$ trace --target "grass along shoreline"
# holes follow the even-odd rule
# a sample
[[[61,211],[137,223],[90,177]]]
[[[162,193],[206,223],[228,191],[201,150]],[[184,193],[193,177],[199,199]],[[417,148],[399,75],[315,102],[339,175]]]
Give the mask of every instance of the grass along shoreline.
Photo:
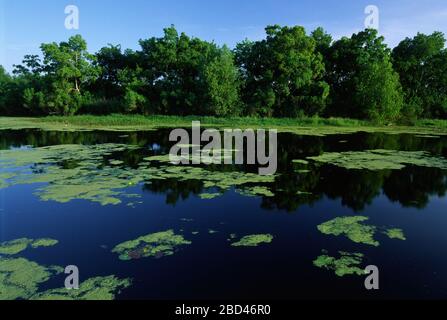
[[[393,134],[408,133],[431,135],[447,135],[447,120],[420,120],[413,126],[387,125],[378,125],[367,121],[339,118],[301,118],[297,119],[287,118],[257,118],[241,117],[223,118],[196,116],[181,117],[177,116],[159,116],[121,115],[98,116],[86,115],[63,117],[65,116],[54,116],[38,118],[0,117],[0,130],[37,129],[49,131],[83,131],[87,130],[118,131],[144,131],[165,128],[191,127],[192,121],[200,121],[203,127],[222,129],[231,128],[276,129],[280,132],[288,132],[305,135],[347,134],[357,132],[381,132]]]

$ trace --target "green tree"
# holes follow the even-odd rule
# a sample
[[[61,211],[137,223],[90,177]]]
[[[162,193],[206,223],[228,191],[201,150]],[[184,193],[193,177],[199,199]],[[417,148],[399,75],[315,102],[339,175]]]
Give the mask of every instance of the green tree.
[[[117,76],[119,81],[122,85],[124,92],[123,100],[124,110],[127,113],[133,113],[148,114],[147,99],[144,95],[138,92],[145,86],[142,75],[143,72],[141,68],[138,67],[134,69],[128,68],[119,71]]]
[[[206,94],[209,99],[206,104],[207,108],[206,113],[210,115],[219,116],[225,116],[236,115],[240,112],[239,107],[240,102],[239,97],[239,91],[240,83],[238,70],[235,66],[233,53],[225,46],[221,50],[220,48],[218,55],[204,66],[203,75],[206,88]]]
[[[323,55],[325,59],[327,55],[333,41],[332,36],[325,31],[322,27],[318,27],[318,28],[314,30],[311,34],[312,37],[315,41],[316,45],[316,50]]]
[[[119,72],[127,67],[127,60],[125,54],[122,52],[120,44],[116,46],[111,45],[101,48],[96,54],[95,65],[99,67],[100,71],[99,77],[95,82],[94,86],[99,90],[100,90],[102,95],[108,98],[113,98],[119,96],[122,92],[118,76]]]
[[[0,113],[2,114],[6,114],[8,110],[8,100],[9,92],[10,88],[9,87],[12,80],[9,74],[7,74],[4,68],[0,64]]]
[[[14,98],[11,104],[16,109],[15,113],[19,114],[38,115],[47,114],[46,93],[48,91],[49,79],[45,77],[44,67],[39,56],[37,55],[25,55],[21,65],[15,65],[13,70],[14,78],[14,82],[11,89],[14,93]]]
[[[236,106],[238,85],[236,73],[231,55],[226,48],[219,48],[216,44],[189,37],[183,33],[179,35],[174,26],[165,29],[163,38],[152,38],[140,41],[141,51],[137,52],[138,56],[138,65],[143,69],[139,76],[142,84],[138,90],[132,90],[143,96],[151,103],[147,107],[153,113],[184,115],[195,114],[209,114],[220,115],[233,114]],[[227,102],[222,98],[227,94]]]
[[[244,82],[244,101],[247,105],[246,114],[258,114],[264,116],[286,116],[313,115],[321,113],[324,109],[326,99],[329,93],[329,88],[323,80],[324,68],[322,56],[316,50],[316,42],[312,37],[307,36],[303,27],[281,27],[277,25],[266,27],[267,38],[261,41],[253,42],[246,41],[238,44],[235,51],[237,63],[241,70],[242,78]]]
[[[46,92],[47,98],[47,104],[52,113],[68,115],[73,114],[81,107],[82,101],[90,96],[88,93],[84,94],[83,89],[96,79],[99,73],[99,68],[92,65],[96,57],[87,52],[87,42],[79,35],[69,38],[68,42],[42,44],[41,48],[43,55],[43,71],[50,82],[50,87],[48,92]]]
[[[350,39],[345,37],[333,44],[329,50],[327,65],[327,78],[331,88],[331,105],[326,114],[331,115],[364,119],[368,119],[383,123],[398,120],[403,103],[402,91],[398,76],[392,67],[390,51],[384,43],[384,38],[378,36],[377,31],[371,28],[353,35]]]
[[[419,34],[413,38],[406,38],[394,49],[392,54],[394,67],[399,74],[404,89],[406,101],[406,113],[413,118],[420,116],[428,118],[433,117],[447,117],[447,50],[444,49],[446,41],[444,34],[440,32],[435,32],[431,35]]]

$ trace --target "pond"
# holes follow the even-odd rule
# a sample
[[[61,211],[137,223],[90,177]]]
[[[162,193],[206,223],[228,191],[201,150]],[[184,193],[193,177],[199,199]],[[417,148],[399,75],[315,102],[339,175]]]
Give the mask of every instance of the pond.
[[[30,130],[1,130],[0,140],[0,299],[280,299],[347,298],[375,299],[390,298],[447,298],[447,136],[372,133],[336,134],[321,136],[304,136],[288,133],[278,134],[278,170],[275,176],[259,176],[256,166],[232,165],[206,165],[173,166],[166,156],[173,144],[168,140],[170,129],[141,132],[57,132]],[[64,267],[76,265],[80,273],[80,291],[64,290]],[[364,269],[371,264],[380,269],[380,291],[366,291]]]

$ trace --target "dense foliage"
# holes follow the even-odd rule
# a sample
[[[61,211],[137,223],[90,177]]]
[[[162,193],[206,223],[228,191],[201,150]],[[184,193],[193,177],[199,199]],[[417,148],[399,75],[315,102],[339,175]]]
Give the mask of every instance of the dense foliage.
[[[259,41],[245,40],[233,49],[179,33],[173,26],[165,29],[163,37],[140,40],[140,49],[135,51],[111,45],[94,54],[88,53],[86,41],[79,35],[71,37],[67,42],[41,44],[41,56],[31,55],[25,56],[21,65],[16,66],[11,76],[0,66],[0,115],[47,115],[108,114],[112,113],[186,115],[296,117],[307,116],[337,116],[371,120],[381,123],[401,121],[413,121],[419,118],[447,118],[447,53],[444,34],[436,32],[431,35],[419,34],[412,39],[407,38],[391,51],[374,29],[368,29],[336,41],[320,27],[308,35],[303,27],[281,27],[276,25],[266,27],[266,38]]]
[[[401,82],[404,89],[408,109],[406,114],[416,117],[421,116],[425,118],[447,118],[447,49],[445,49],[446,40],[444,35],[438,31],[430,35],[419,34],[412,39],[407,38],[398,45],[393,51],[393,61],[395,70],[399,73]]]

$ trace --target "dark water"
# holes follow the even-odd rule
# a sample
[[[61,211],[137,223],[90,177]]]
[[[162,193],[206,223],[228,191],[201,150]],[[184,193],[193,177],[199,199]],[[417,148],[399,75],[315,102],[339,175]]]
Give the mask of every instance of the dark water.
[[[21,238],[51,238],[59,240],[59,245],[41,250],[26,251],[24,257],[42,264],[61,265],[78,265],[82,279],[98,276],[114,275],[134,278],[133,285],[119,294],[118,299],[234,299],[379,298],[447,298],[447,171],[441,169],[409,166],[401,170],[349,170],[330,165],[310,166],[310,173],[296,173],[291,163],[293,159],[301,159],[326,152],[357,151],[379,149],[414,151],[424,150],[447,159],[447,137],[427,138],[411,135],[359,134],[320,137],[279,134],[279,172],[271,188],[275,197],[247,197],[230,190],[221,197],[211,200],[203,200],[198,197],[203,188],[200,181],[181,182],[171,179],[131,187],[125,192],[141,194],[143,203],[132,208],[123,204],[106,206],[86,200],[73,200],[68,203],[46,202],[33,194],[38,185],[16,185],[0,190],[0,242]],[[0,150],[27,146],[38,147],[63,144],[84,144],[121,143],[139,145],[141,149],[121,153],[113,158],[124,161],[125,166],[136,167],[147,155],[167,153],[171,145],[168,141],[168,131],[128,133],[82,132],[81,133],[31,131],[1,131],[0,136]],[[111,250],[117,244],[144,235],[169,229],[180,230],[192,244],[181,248],[175,255],[158,259],[150,258],[121,262]],[[326,236],[317,230],[318,225],[336,217],[354,215],[368,216],[373,225],[398,227],[405,232],[407,241],[390,240],[378,234],[379,247],[357,244],[344,237]],[[333,254],[338,251],[359,252],[365,254],[365,263],[379,266],[381,290],[368,292],[364,287],[364,277],[354,276],[337,277],[334,272],[316,268],[312,262],[321,254],[322,248]],[[275,235],[274,241],[270,244],[252,248],[233,248],[227,241],[229,235],[265,234]],[[64,278],[57,277],[48,283],[49,287],[61,287]],[[255,172],[256,168],[229,167],[219,169]],[[299,190],[310,194],[297,196]],[[199,231],[199,235],[191,236],[192,231]],[[219,232],[210,235],[209,228]]]

